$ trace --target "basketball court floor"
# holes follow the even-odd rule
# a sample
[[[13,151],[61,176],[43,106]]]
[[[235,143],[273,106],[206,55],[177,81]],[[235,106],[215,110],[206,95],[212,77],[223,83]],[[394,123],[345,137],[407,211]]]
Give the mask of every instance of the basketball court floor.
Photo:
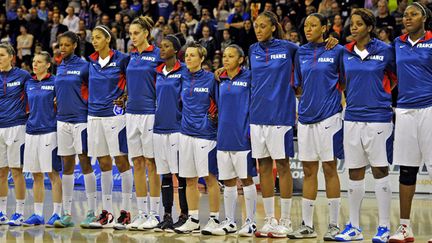
[[[46,228],[42,226],[34,227],[18,227],[0,226],[0,243],[7,242],[32,242],[37,243],[86,242],[90,243],[97,242],[109,243],[114,242],[119,242],[123,243],[130,242],[142,243],[165,242],[171,243],[178,242],[194,243],[199,242],[301,242],[309,243],[323,242],[322,237],[327,228],[327,202],[324,193],[319,193],[314,216],[315,227],[319,237],[315,239],[305,240],[272,239],[246,238],[240,238],[235,235],[225,236],[179,235],[171,233],[158,233],[141,231],[137,232],[123,231],[115,231],[111,229],[97,230],[81,229],[77,226],[73,228],[61,229]],[[430,195],[415,195],[411,219],[416,241],[424,243],[432,237],[432,199]],[[373,194],[368,194],[363,202],[361,217],[361,224],[365,238],[364,242],[370,242],[376,231],[378,210]],[[79,223],[84,216],[87,209],[85,191],[75,191],[72,212],[75,216],[75,222]],[[294,228],[301,223],[301,197],[296,196],[293,201],[291,214]],[[398,195],[394,193],[392,202],[391,227],[393,232],[397,226],[399,215]],[[208,194],[201,194],[201,204],[200,219],[202,226],[207,222],[208,212]],[[340,219],[341,228],[348,219],[348,206],[345,192],[343,195]],[[45,220],[49,218],[52,212],[51,191],[47,191],[44,208]],[[257,207],[257,223],[260,228],[263,223],[264,213],[262,201],[259,195]],[[237,215],[238,228],[241,226],[241,219],[245,212],[240,210],[244,207],[243,196],[239,196]],[[113,192],[114,213],[118,213],[121,202],[121,193]],[[9,213],[14,209],[13,188],[8,199]],[[32,213],[32,204],[28,203],[25,212],[26,217]],[[173,210],[174,218],[176,219],[179,207],[175,205]],[[33,200],[32,191],[28,190],[27,194],[29,202]],[[133,203],[132,214],[137,213],[136,203]],[[224,215],[222,208],[220,216]],[[278,204],[275,209],[280,209]],[[280,211],[276,211],[277,216]]]

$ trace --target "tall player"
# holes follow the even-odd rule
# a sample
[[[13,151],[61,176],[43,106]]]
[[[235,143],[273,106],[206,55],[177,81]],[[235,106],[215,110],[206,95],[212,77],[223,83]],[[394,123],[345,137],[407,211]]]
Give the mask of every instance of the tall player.
[[[73,54],[79,42],[79,37],[73,32],[68,31],[59,36],[59,42],[62,59],[62,63],[58,66],[55,85],[57,104],[57,125],[58,147],[58,154],[63,158],[63,173],[62,177],[63,195],[63,215],[60,220],[55,222],[55,227],[72,227],[74,224],[72,220],[71,211],[73,196],[75,160],[77,154],[84,177],[88,208],[86,217],[81,224],[82,227],[87,228],[89,224],[94,221],[96,208],[96,178],[92,168],[90,159],[87,155],[87,115],[88,111],[87,107],[88,95],[88,62]]]
[[[167,35],[161,42],[160,56],[165,62],[157,67],[156,90],[157,105],[155,113],[155,121],[153,138],[154,142],[155,162],[156,162],[157,174],[162,175],[162,184],[161,188],[164,211],[164,218],[154,231],[172,231],[186,222],[188,215],[188,209],[186,197],[186,179],[178,176],[179,161],[178,154],[179,142],[182,114],[182,104],[181,100],[182,84],[183,80],[187,74],[187,67],[177,59],[177,54],[181,47],[180,41],[174,35]],[[172,174],[175,174],[178,179],[178,188],[179,202],[181,211],[177,222],[173,224],[172,213],[173,201],[173,179]]]
[[[113,228],[115,223],[117,227],[123,227],[130,223],[130,215],[133,181],[133,177],[127,155],[126,124],[123,107],[117,105],[116,103],[119,98],[124,95],[126,83],[125,73],[129,58],[124,54],[114,49],[116,41],[110,30],[106,26],[100,25],[94,28],[92,32],[92,43],[96,52],[90,56],[89,75],[88,126],[88,154],[93,157],[97,157],[101,171],[102,201],[102,212],[93,222],[89,224],[89,228]],[[112,161],[111,157],[115,157],[115,162],[121,175],[122,197],[121,211],[116,223],[114,221],[112,201],[112,186],[113,182],[112,169]]]
[[[52,185],[54,208],[53,214],[46,224],[47,227],[53,227],[56,220],[60,219],[62,204],[62,185],[59,173],[62,169],[61,159],[57,154],[56,113],[55,94],[55,76],[50,74],[49,70],[51,67],[51,57],[46,51],[35,55],[32,62],[34,77],[26,82],[26,92],[27,104],[29,111],[29,117],[26,125],[26,129],[24,157],[24,164],[23,171],[32,173],[34,181],[33,183],[34,203],[34,212],[28,219],[23,222],[24,226],[42,225],[45,223],[43,214],[45,190],[44,187],[44,173],[47,173]]]
[[[349,191],[348,195],[350,220],[343,231],[334,238],[339,241],[363,240],[363,235],[360,226],[360,218],[361,206],[365,191],[365,176],[366,166],[370,164],[375,182],[375,194],[377,199],[379,224],[376,235],[372,238],[372,242],[387,242],[390,231],[391,190],[388,173],[390,164],[392,160],[393,130],[392,116],[393,118],[391,91],[397,81],[394,72],[394,55],[392,47],[374,37],[373,33],[375,26],[375,18],[371,11],[366,9],[357,9],[350,17],[351,23],[350,28],[354,41],[346,45],[343,56],[346,84],[347,104],[344,121],[344,141],[345,163],[349,171]]]
[[[326,192],[328,200],[330,220],[328,229],[323,240],[334,240],[335,235],[339,233],[338,221],[340,205],[340,186],[335,157],[343,158],[341,91],[344,85],[342,75],[342,61],[343,47],[338,45],[331,50],[325,50],[324,36],[327,28],[327,19],[320,14],[311,14],[306,18],[304,29],[308,43],[299,48],[296,54],[295,69],[295,86],[300,96],[299,107],[298,139],[299,153],[299,158],[302,162],[304,174],[302,208],[302,218],[303,222],[299,229],[288,235],[289,238],[297,239],[302,238],[313,238],[318,237],[313,225],[313,215],[318,186],[317,175],[319,167],[319,161],[321,161],[326,183]]]
[[[150,34],[154,24],[152,19],[147,16],[136,17],[131,24],[129,30],[131,40],[136,49],[131,52],[130,61],[126,69],[127,85],[127,92],[126,127],[129,156],[133,160],[134,166],[134,177],[138,207],[139,213],[128,227],[130,229],[148,230],[156,227],[160,221],[159,214],[160,192],[160,178],[156,173],[156,167],[154,159],[153,142],[153,129],[155,116],[156,102],[155,85],[156,73],[155,69],[161,61],[159,57],[159,48],[149,43],[151,36]],[[148,214],[147,193],[147,179],[146,166],[148,171],[150,191],[150,214]]]
[[[25,100],[23,95],[25,86],[25,82],[31,78],[30,73],[13,66],[13,60],[15,56],[14,48],[8,44],[0,44],[0,76],[3,80],[3,84],[0,88],[1,92],[0,101],[0,151],[1,155],[0,162],[0,225],[20,226],[24,220],[25,190],[25,182],[22,170],[25,135],[26,112],[25,107]],[[11,171],[15,189],[16,209],[10,220],[8,220],[7,213],[8,177],[9,169]]]
[[[396,38],[395,44],[397,71],[399,81],[398,90],[399,91],[396,112],[395,138],[394,149],[394,163],[400,166],[399,191],[400,189],[400,224],[394,235],[391,236],[389,242],[397,243],[410,242],[414,242],[414,235],[411,227],[410,216],[412,201],[415,191],[418,170],[424,161],[428,167],[429,174],[432,176],[432,148],[430,140],[432,136],[432,52],[431,11],[425,6],[418,2],[416,2],[406,8],[403,18],[403,23],[408,33]]]

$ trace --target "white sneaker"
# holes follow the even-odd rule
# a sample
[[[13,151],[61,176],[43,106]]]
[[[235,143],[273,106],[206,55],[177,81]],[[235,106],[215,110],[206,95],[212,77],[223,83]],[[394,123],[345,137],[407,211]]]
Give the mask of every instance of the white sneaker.
[[[138,225],[138,230],[147,230],[154,229],[160,222],[159,215],[156,215],[152,213],[149,215],[148,215],[147,219],[144,223],[139,226]]]
[[[101,214],[97,217],[95,221],[89,224],[89,227],[92,228],[96,229],[99,228],[113,228],[115,223],[115,220],[113,215],[107,211],[105,210],[103,210]]]
[[[7,225],[9,221],[8,217],[2,212],[0,212],[0,225]]]
[[[324,241],[333,241],[335,240],[335,236],[339,234],[340,230],[338,226],[333,224],[329,224],[327,232],[325,233],[323,237]]]
[[[273,230],[268,233],[269,237],[274,238],[283,238],[287,237],[288,234],[293,232],[292,226],[291,225],[291,221],[288,219],[280,219],[279,225],[273,228]]]
[[[197,220],[189,216],[188,220],[182,225],[179,227],[174,229],[175,232],[179,234],[198,233],[200,232],[200,227],[199,220]]]
[[[397,230],[394,235],[392,235],[389,239],[389,243],[397,243],[414,242],[414,236],[411,227],[407,226],[408,225],[401,224]]]
[[[138,227],[144,223],[147,219],[147,216],[143,214],[138,214],[132,219],[131,223],[126,226],[126,229],[129,230],[134,231],[138,230]]]
[[[210,217],[208,223],[206,224],[201,232],[204,235],[212,235],[212,232],[220,226],[219,224],[219,220],[216,219],[212,217]]]
[[[237,229],[237,226],[234,220],[228,219],[224,220],[219,226],[211,232],[213,234],[211,235],[216,235],[221,236],[229,234],[236,233]]]
[[[389,239],[390,235],[390,229],[386,226],[379,226],[377,229],[377,234],[372,238],[372,242],[375,243],[387,243]]]
[[[345,226],[345,229],[339,234],[335,236],[335,240],[338,241],[358,241],[363,240],[363,237],[361,229],[359,229],[351,225],[353,224],[349,223]]]
[[[256,237],[269,237],[269,233],[274,230],[275,227],[279,225],[278,224],[277,220],[273,217],[266,217],[264,222],[264,226],[261,229],[261,230],[256,231],[255,234]]]
[[[248,220],[247,218],[245,223],[238,232],[238,235],[242,237],[252,237],[255,233],[257,231],[257,227],[255,222],[252,222],[249,218]]]
[[[303,223],[305,222],[302,222],[302,225],[296,230],[291,233],[288,234],[288,238],[293,239],[314,238],[318,237],[317,236],[317,234],[313,227],[308,226]]]

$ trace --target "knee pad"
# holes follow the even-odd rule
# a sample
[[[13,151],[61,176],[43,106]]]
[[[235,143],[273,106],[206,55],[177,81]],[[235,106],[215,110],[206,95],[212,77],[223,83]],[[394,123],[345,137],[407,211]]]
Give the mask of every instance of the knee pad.
[[[408,186],[411,186],[416,184],[417,176],[418,170],[419,172],[419,167],[400,166],[400,175],[399,180],[400,184]]]

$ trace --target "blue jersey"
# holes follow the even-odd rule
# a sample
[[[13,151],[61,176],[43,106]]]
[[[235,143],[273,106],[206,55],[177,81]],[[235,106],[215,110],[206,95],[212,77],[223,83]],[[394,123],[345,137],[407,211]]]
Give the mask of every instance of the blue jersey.
[[[309,43],[299,48],[296,54],[295,71],[295,87],[302,88],[302,95],[299,102],[299,106],[298,110],[299,120],[302,124],[311,124],[319,122],[334,115],[335,114],[342,111],[341,98],[341,91],[340,86],[343,79],[340,74],[343,73],[342,57],[343,53],[343,47],[339,45],[330,50],[325,49],[326,43],[315,44]]]
[[[55,88],[55,76],[49,74],[40,81],[34,77],[27,81],[26,86],[26,96],[28,104],[29,116],[26,127],[26,133],[36,135],[50,133],[56,131],[56,108],[54,102],[55,97],[56,93]]]
[[[0,72],[0,76],[2,81],[2,84],[0,88],[0,128],[4,128],[21,125],[25,125],[27,118],[26,114],[25,95],[25,82],[31,78],[30,74],[25,71],[15,67],[7,72]]]
[[[220,79],[218,105],[218,122],[217,145],[217,149],[223,151],[243,151],[251,149],[250,141],[249,122],[249,113],[251,90],[251,72],[245,69],[241,69],[238,74],[231,79],[228,76],[226,72],[221,75]]]
[[[130,60],[126,70],[128,99],[127,102],[127,113],[136,114],[154,114],[156,105],[156,96],[155,87],[156,73],[155,69],[162,61],[159,57],[160,49],[152,45],[141,53],[137,51],[130,52]]]
[[[178,60],[173,69],[166,75],[163,74],[164,63],[157,67],[156,88],[156,98],[157,100],[156,105],[154,129],[153,133],[162,134],[180,132],[182,113],[182,104],[181,99],[182,85],[182,81],[187,75],[188,71],[184,64],[182,65]]]
[[[69,58],[62,61],[62,62],[58,67],[55,82],[55,86],[57,101],[57,120],[64,122],[75,123],[83,123],[87,122],[88,106],[88,82],[89,74],[88,63],[77,56],[74,55]]]
[[[293,66],[295,53],[298,48],[295,44],[285,40],[273,39],[264,43],[259,42],[252,45],[249,50],[249,55],[252,74],[252,87],[250,113],[250,120],[251,124],[262,125],[277,125],[294,126],[296,114],[295,109],[296,102],[293,86]]]
[[[110,55],[110,62],[102,68],[98,61],[99,55],[97,52],[90,56],[89,75],[89,89],[88,112],[89,116],[104,117],[108,117],[116,115],[113,110],[114,106],[113,101],[120,97],[124,92],[126,84],[126,80],[125,73],[129,58],[127,55],[115,50],[110,50],[109,57]]]
[[[213,73],[205,71],[201,69],[195,73],[187,72],[182,84],[182,91],[181,96],[183,104],[181,128],[181,133],[190,136],[210,140],[216,140],[217,130],[217,124],[209,119],[209,115],[215,117],[217,113],[217,85]]]
[[[363,61],[354,51],[355,41],[346,45],[343,58],[346,82],[346,101],[347,105],[345,113],[345,120],[349,121],[366,122],[391,122],[393,113],[392,110],[391,83],[390,78],[393,82],[397,82],[395,73],[395,62],[394,53],[391,46],[377,39],[373,39],[365,46],[369,54]]]
[[[395,47],[398,81],[398,95],[397,108],[416,109],[423,108],[432,106],[432,31],[427,31],[424,37],[417,42],[413,47],[408,40],[408,33],[397,38],[394,43]]]

